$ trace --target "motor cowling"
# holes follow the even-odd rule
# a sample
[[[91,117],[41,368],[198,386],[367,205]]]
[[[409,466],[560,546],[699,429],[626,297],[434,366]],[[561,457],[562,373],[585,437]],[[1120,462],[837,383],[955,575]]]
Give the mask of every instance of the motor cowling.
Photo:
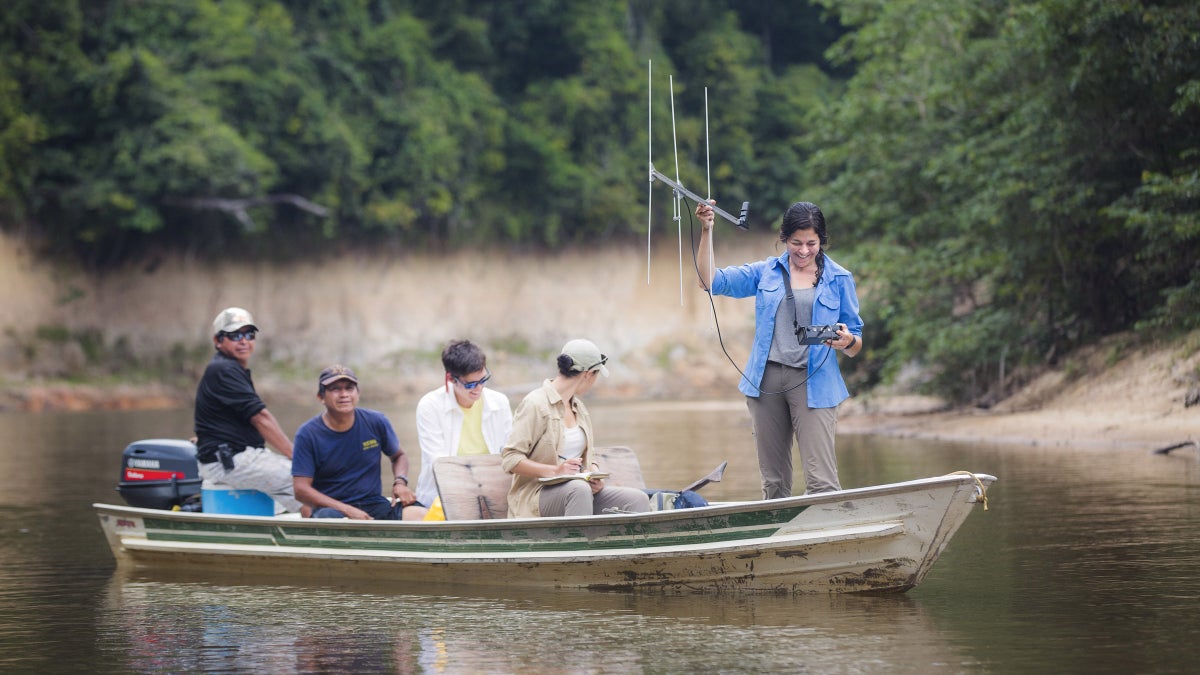
[[[182,510],[199,510],[202,481],[200,477],[195,445],[189,441],[174,439],[149,439],[134,442],[127,446],[123,452],[120,477],[117,490],[126,503],[134,507],[171,510],[178,508]]]

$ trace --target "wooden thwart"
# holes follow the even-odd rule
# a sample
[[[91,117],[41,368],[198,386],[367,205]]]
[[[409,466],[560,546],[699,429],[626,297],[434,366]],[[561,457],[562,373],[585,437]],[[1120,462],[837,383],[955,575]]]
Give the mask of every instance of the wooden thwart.
[[[502,519],[507,517],[507,495],[513,478],[500,467],[500,455],[438,458],[433,469],[446,520]],[[594,459],[603,470],[611,474],[604,484],[642,489],[645,487],[640,465],[633,450],[624,446],[597,447],[593,452]]]

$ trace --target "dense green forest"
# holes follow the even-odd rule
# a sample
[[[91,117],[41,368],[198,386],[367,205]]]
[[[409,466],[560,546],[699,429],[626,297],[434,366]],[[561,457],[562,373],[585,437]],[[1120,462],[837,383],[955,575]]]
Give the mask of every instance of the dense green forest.
[[[656,166],[673,175],[676,145],[682,181],[700,193],[710,172],[713,194],[727,207],[749,199],[753,229],[774,228],[787,205],[800,198],[820,203],[831,226],[831,255],[854,270],[864,293],[869,350],[851,365],[860,384],[885,383],[915,369],[930,390],[983,403],[1001,394],[1020,374],[1108,333],[1138,327],[1158,333],[1200,324],[1200,2],[1117,0],[591,0],[7,0],[0,9],[0,223],[39,239],[48,251],[100,270],[154,250],[176,250],[192,256],[305,257],[356,246],[413,249],[501,245],[542,250],[646,237],[648,121]],[[668,223],[670,191],[659,187],[653,202],[656,223]],[[653,121],[648,118],[648,62],[653,62]]]

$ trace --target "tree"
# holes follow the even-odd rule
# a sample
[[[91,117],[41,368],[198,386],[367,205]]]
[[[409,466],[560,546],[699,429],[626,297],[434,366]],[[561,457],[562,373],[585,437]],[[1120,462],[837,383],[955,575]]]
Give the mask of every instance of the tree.
[[[1042,363],[1098,335],[1128,327],[1151,308],[1136,257],[1151,241],[1112,209],[1137,193],[1147,197],[1143,173],[1195,160],[1195,108],[1177,106],[1177,91],[1194,77],[1184,64],[1197,62],[1196,9],[1184,3],[1106,2],[1099,0],[1038,0],[1022,2],[827,0],[852,31],[832,51],[836,59],[857,66],[844,97],[809,139],[815,152],[812,168],[825,178],[821,190],[832,211],[853,224],[877,319],[891,338],[884,348],[893,376],[903,364],[923,364],[937,390],[985,401],[1003,394],[1005,365]],[[1177,277],[1189,275],[1179,264],[1168,264]],[[1176,211],[1187,211],[1186,202],[1174,201]]]
[[[767,15],[786,6],[776,1],[752,7],[730,0],[570,3],[542,0],[511,4],[481,0],[225,1],[57,0],[51,3],[16,0],[0,9],[0,207],[10,223],[32,223],[56,250],[70,249],[97,266],[118,261],[149,247],[182,247],[196,254],[307,255],[335,238],[348,244],[442,245],[485,239],[546,246],[643,234],[646,60],[656,59],[660,74],[676,73],[680,164],[694,186],[702,175],[705,141],[702,92],[711,89],[713,177],[722,197],[765,195],[773,218],[801,182],[797,129],[834,87],[815,67],[799,67],[788,59],[812,58],[814,43],[797,50],[782,37],[791,32],[823,36],[812,6],[787,4],[787,19],[772,22]],[[667,88],[655,90],[658,129],[669,128]],[[702,31],[679,31],[700,12]]]

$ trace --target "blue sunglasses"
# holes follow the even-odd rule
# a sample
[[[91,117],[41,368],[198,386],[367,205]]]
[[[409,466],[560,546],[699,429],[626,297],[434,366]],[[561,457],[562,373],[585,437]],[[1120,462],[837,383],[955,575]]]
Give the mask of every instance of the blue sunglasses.
[[[452,376],[453,379],[460,384],[467,390],[472,390],[484,384],[491,379],[492,375],[489,370],[485,369],[486,375],[479,380],[468,382],[461,379],[456,376]]]
[[[256,332],[250,331],[252,332],[244,332],[224,333],[224,336],[228,339],[234,342],[238,342],[245,340],[254,341],[256,338]]]

